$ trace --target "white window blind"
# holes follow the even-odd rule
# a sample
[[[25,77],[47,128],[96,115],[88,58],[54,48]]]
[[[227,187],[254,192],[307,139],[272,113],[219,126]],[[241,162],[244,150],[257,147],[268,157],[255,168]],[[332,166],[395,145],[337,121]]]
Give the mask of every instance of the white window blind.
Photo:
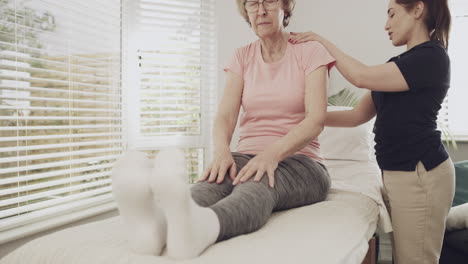
[[[468,1],[464,0],[451,0],[450,4],[452,15],[452,28],[449,43],[449,53],[451,61],[451,87],[449,90],[447,100],[445,107],[447,108],[447,126],[457,139],[468,140],[468,119],[466,115],[468,111],[468,77],[466,64],[468,60],[468,33]]]
[[[11,0],[0,0],[0,223],[0,243],[111,209],[116,207],[111,202],[110,171],[115,160],[121,154],[123,143],[122,129],[121,70],[121,0],[37,0],[33,1]]]
[[[203,162],[211,152],[212,136],[212,121],[214,117],[216,98],[216,80],[217,68],[215,14],[215,0],[139,0],[127,3],[129,12],[129,26],[128,35],[129,45],[128,64],[129,84],[138,84],[129,92],[130,130],[129,147],[149,151],[170,147],[185,148],[189,162],[188,168],[193,177],[203,170]]]

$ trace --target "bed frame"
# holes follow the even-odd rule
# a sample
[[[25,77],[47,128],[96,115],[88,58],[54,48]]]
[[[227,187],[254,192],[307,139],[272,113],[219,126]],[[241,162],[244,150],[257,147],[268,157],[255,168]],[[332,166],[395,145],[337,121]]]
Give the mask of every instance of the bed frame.
[[[374,235],[369,242],[369,248],[365,258],[362,263],[363,264],[376,264],[378,255],[377,256],[378,246],[378,236],[376,235]]]

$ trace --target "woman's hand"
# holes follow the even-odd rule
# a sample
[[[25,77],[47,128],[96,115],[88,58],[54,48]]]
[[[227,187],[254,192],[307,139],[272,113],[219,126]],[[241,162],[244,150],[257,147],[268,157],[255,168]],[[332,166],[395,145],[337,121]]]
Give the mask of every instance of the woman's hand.
[[[267,150],[259,154],[249,161],[241,170],[235,179],[232,185],[236,185],[240,182],[242,183],[248,181],[251,177],[255,175],[254,180],[255,182],[259,182],[266,172],[268,176],[269,180],[269,184],[272,189],[274,186],[274,172],[278,166],[279,160],[275,152]]]
[[[297,33],[291,32],[290,36],[288,40],[291,43],[296,44],[305,42],[310,41],[319,41],[321,40],[321,36],[313,32],[309,32]]]
[[[234,181],[236,174],[236,164],[229,149],[218,152],[215,154],[215,158],[209,167],[204,171],[203,176],[199,179],[200,183],[208,179],[208,182],[211,183],[215,182],[219,184],[223,182],[226,174],[229,168],[229,177]]]

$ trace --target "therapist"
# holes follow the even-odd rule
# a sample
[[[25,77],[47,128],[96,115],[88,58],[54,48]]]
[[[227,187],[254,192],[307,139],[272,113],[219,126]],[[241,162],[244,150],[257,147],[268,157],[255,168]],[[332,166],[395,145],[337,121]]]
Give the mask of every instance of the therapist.
[[[390,0],[387,12],[388,19],[385,28],[394,47],[406,45],[407,51],[392,58],[385,65],[367,66],[346,54],[329,41],[312,32],[295,34],[288,40],[292,43],[299,43],[307,41],[319,41],[336,60],[336,67],[344,77],[355,86],[369,90],[353,110],[327,113],[326,126],[352,127],[364,123],[376,116],[374,129],[377,161],[383,172],[384,199],[391,214],[393,229],[393,249],[395,264],[436,264],[439,260],[445,228],[445,221],[453,200],[455,183],[454,166],[443,144],[436,123],[438,112],[450,86],[450,61],[447,54],[448,40],[451,18],[447,0]]]

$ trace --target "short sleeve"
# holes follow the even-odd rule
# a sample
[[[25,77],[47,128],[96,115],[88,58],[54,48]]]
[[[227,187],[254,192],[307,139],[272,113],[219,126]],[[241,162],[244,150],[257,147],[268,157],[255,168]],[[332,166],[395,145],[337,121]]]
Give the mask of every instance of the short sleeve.
[[[430,46],[428,47],[420,48],[401,56],[394,61],[409,86],[410,91],[417,91],[421,89],[436,88],[435,89],[449,85],[450,63],[447,53],[440,47]]]
[[[335,58],[331,56],[331,55],[326,49],[323,45],[316,41],[311,42],[307,42],[303,43],[302,54],[301,54],[303,66],[305,72],[305,76],[309,75],[313,71],[321,66],[328,66],[329,72],[335,64]]]
[[[244,52],[243,52],[242,48],[238,48],[228,61],[224,69],[225,72],[230,71],[236,74],[242,78],[243,80],[244,64],[244,55],[243,57]]]

